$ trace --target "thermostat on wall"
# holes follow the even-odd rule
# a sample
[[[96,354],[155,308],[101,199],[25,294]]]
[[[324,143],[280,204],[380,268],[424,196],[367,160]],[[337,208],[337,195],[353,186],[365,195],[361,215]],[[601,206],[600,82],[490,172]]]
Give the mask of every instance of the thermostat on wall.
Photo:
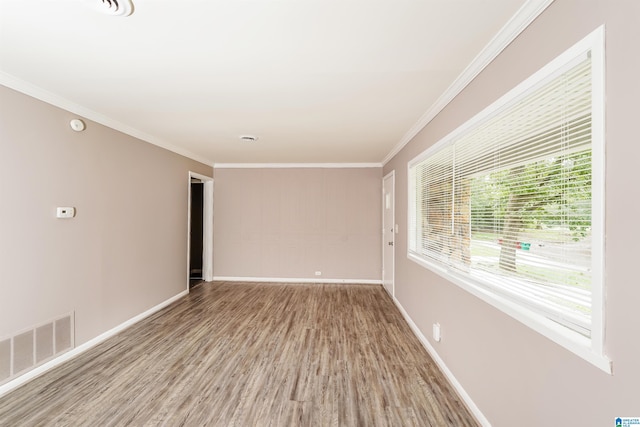
[[[75,208],[73,207],[57,207],[57,218],[73,218],[75,215]]]

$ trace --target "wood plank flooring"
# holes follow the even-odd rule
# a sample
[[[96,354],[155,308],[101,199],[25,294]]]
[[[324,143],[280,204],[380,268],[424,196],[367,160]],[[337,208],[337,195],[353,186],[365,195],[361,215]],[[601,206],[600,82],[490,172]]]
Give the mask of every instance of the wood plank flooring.
[[[375,426],[478,426],[475,421],[414,335],[382,287],[372,285],[218,283],[198,285],[188,296],[0,399],[0,426]]]

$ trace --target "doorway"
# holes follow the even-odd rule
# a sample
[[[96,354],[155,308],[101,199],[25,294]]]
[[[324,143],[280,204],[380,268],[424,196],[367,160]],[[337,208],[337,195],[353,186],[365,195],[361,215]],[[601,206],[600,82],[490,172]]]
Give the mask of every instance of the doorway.
[[[191,222],[190,231],[190,259],[189,278],[191,287],[203,281],[203,249],[204,233],[203,229],[204,221],[204,183],[196,178],[191,178],[191,213],[190,218]]]
[[[395,220],[395,171],[392,171],[383,178],[383,270],[382,275],[384,288],[389,294],[393,298],[395,294],[394,273],[395,275],[395,235],[396,231]]]
[[[187,253],[188,289],[200,283],[214,280],[213,279],[213,179],[190,171],[189,179],[188,222],[188,232]]]

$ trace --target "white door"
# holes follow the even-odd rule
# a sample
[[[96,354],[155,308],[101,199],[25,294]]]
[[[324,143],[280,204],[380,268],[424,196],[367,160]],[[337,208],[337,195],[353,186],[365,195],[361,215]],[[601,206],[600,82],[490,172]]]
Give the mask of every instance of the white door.
[[[395,252],[394,248],[395,240],[395,220],[394,216],[395,210],[395,200],[394,196],[395,178],[394,171],[393,171],[383,178],[383,284],[388,293],[393,297],[394,295],[394,262]]]

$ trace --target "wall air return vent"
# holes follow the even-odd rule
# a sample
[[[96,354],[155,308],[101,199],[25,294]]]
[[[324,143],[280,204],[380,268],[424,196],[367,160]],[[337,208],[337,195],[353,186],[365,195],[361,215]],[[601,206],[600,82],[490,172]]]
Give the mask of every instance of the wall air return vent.
[[[0,385],[10,381],[46,362],[74,348],[75,344],[75,313],[71,312],[55,319],[23,330],[6,337],[0,337]]]
[[[134,10],[133,3],[129,0],[98,0],[98,9],[102,12],[110,15],[119,16],[128,16],[132,14]]]

